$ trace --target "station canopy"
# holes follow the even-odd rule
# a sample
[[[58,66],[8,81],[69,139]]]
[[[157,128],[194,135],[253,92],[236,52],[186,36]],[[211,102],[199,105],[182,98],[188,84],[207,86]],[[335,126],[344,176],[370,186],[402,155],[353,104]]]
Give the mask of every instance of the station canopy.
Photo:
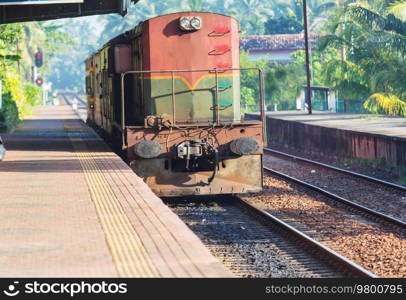
[[[10,0],[0,0],[0,23],[10,23],[32,21],[40,21],[53,19],[85,16],[105,14],[116,13],[123,15],[125,15],[129,4],[138,2],[140,0],[59,0],[61,1],[49,0],[16,1]]]

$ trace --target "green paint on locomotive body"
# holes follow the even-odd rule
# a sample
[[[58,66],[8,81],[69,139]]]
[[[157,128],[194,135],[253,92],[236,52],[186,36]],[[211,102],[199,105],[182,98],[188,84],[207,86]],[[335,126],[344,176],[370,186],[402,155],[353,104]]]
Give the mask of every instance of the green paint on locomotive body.
[[[175,114],[177,123],[213,123],[216,119],[215,103],[216,99],[216,81],[215,76],[210,74],[199,79],[193,87],[182,77],[176,76],[174,80],[175,92]],[[172,79],[170,76],[154,77],[144,79],[144,102],[146,115],[172,115]],[[240,121],[241,117],[240,106],[240,78],[238,74],[220,74],[218,78],[218,94],[219,116],[222,123],[228,123]]]

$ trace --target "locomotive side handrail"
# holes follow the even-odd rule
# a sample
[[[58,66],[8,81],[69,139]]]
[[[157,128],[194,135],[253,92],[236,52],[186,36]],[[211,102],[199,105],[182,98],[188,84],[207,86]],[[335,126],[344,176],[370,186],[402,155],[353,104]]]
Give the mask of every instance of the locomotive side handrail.
[[[258,71],[259,89],[260,111],[263,130],[263,141],[265,146],[267,143],[266,125],[265,106],[265,99],[264,80],[263,71],[259,68],[212,68],[214,69],[178,70],[173,69],[169,70],[132,70],[120,73],[121,77],[121,121],[123,145],[128,145],[125,136],[126,127],[125,110],[125,76],[132,74],[164,73],[170,73],[172,82],[172,118],[173,126],[177,125],[175,116],[176,104],[175,81],[174,73],[208,72],[214,72],[216,85],[215,88],[215,103],[214,108],[216,112],[216,125],[220,126],[220,118],[219,101],[218,74],[229,71]]]

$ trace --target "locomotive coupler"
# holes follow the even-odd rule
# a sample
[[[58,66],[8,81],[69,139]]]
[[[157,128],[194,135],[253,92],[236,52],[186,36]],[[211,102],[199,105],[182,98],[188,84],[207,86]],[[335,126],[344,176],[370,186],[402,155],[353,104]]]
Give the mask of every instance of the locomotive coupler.
[[[189,171],[193,169],[206,169],[209,165],[212,166],[213,175],[208,180],[209,185],[213,180],[217,173],[218,165],[220,160],[218,150],[215,148],[205,140],[189,140],[181,143],[176,146],[176,152],[177,158],[185,161],[185,169]]]
[[[183,159],[186,161],[186,169],[189,170],[189,166],[191,158],[195,159],[195,158],[203,156],[203,148],[202,143],[198,140],[196,141],[186,141],[179,144],[178,143],[177,150],[177,154],[178,158]]]

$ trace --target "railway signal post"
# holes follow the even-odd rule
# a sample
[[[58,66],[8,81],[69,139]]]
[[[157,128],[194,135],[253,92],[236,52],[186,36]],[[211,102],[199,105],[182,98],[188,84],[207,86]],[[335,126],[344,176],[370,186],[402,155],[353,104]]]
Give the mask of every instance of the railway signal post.
[[[37,51],[35,54],[35,66],[39,68],[42,67],[43,63],[43,53],[41,51]]]

